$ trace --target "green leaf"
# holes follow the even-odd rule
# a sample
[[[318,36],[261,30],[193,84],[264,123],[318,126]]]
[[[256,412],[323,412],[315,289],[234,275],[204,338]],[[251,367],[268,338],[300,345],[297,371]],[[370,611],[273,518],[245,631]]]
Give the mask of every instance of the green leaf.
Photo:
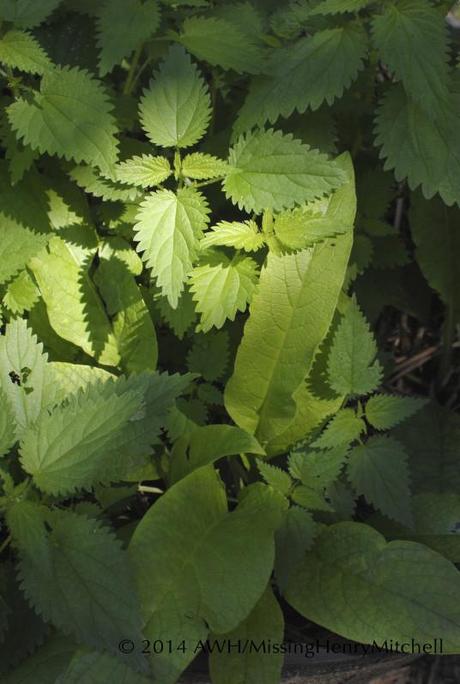
[[[30,267],[36,279],[46,306],[50,323],[55,332],[64,339],[80,347],[88,354],[96,358],[101,365],[118,366],[119,354],[115,337],[104,306],[90,277],[89,270],[94,252],[92,247],[79,247],[58,237],[50,239],[47,251],[43,251],[30,261]]]
[[[328,382],[332,389],[339,394],[366,394],[372,391],[380,384],[382,372],[381,366],[375,359],[377,352],[377,347],[368,325],[355,300],[352,299],[340,323],[334,336],[331,349],[329,353],[327,366]]]
[[[184,289],[184,284],[192,269],[193,263],[198,257],[199,241],[208,222],[208,205],[203,195],[193,188],[186,187],[178,189],[177,194],[169,190],[160,190],[148,196],[141,206],[134,229],[139,252],[143,252],[143,259],[157,279],[157,283],[173,308],[177,307],[179,297]]]
[[[367,403],[365,411],[367,420],[371,425],[379,430],[386,430],[391,428],[410,417],[422,408],[427,403],[425,398],[378,394],[371,397]]]
[[[102,383],[114,377],[112,374],[98,367],[66,362],[50,362],[47,366],[47,374],[51,379],[50,381],[56,389],[56,404],[61,403],[72,394],[77,394],[79,390],[85,390],[89,384]]]
[[[349,453],[348,444],[342,444],[322,452],[313,451],[296,453],[292,452],[289,458],[289,469],[292,475],[300,480],[306,486],[316,490],[321,490],[331,485],[340,475]]]
[[[254,80],[235,125],[236,131],[241,133],[257,125],[262,125],[267,121],[274,124],[280,116],[287,118],[296,110],[302,114],[309,107],[313,111],[318,109],[324,101],[330,104],[347,89],[357,76],[367,52],[367,35],[361,26],[351,23],[345,26],[319,31],[312,36],[301,38],[292,46],[276,50],[268,64],[266,71],[271,76],[264,76]]]
[[[55,155],[96,166],[106,173],[111,173],[118,154],[116,137],[117,129],[111,111],[112,107],[100,83],[85,71],[78,68],[58,67],[44,74],[41,83],[40,92],[36,92],[31,102],[21,98],[8,107],[7,114],[11,125],[17,136],[22,142],[43,154]]]
[[[460,576],[454,565],[435,552],[420,544],[403,541],[394,541],[387,544],[383,536],[368,526],[352,522],[342,522],[323,529],[312,550],[306,553],[301,563],[291,575],[285,595],[290,604],[305,617],[335,633],[361,643],[406,642],[412,638],[420,642],[432,642],[434,635],[443,639],[443,649],[447,653],[457,653],[460,636]]]
[[[188,147],[194,145],[203,135],[207,129],[211,112],[210,96],[203,79],[185,51],[176,45],[171,47],[158,72],[141,99],[139,110],[142,126],[151,142],[162,147]]]
[[[287,495],[292,487],[292,480],[288,473],[287,473],[280,468],[264,461],[258,458],[257,465],[260,474],[267,484],[268,484],[283,495]]]
[[[227,197],[241,209],[258,213],[268,209],[280,210],[323,196],[343,184],[346,180],[345,173],[336,162],[328,160],[326,156],[310,148],[294,138],[279,131],[267,130],[241,137],[230,151],[229,163],[230,169],[223,185]]]
[[[3,299],[5,305],[13,314],[22,314],[26,311],[30,311],[39,298],[40,294],[35,284],[27,271],[23,269],[9,285]]]
[[[341,410],[335,414],[322,433],[312,444],[315,448],[324,449],[331,449],[337,446],[348,444],[359,438],[366,428],[364,421],[356,415],[355,411],[349,407]]]
[[[129,57],[133,51],[147,41],[155,32],[159,26],[160,16],[156,0],[148,0],[144,2],[137,0],[105,0],[97,16],[98,45],[100,49],[99,72],[102,77],[111,71],[114,66],[121,63],[123,59]]]
[[[401,0],[384,6],[383,13],[374,17],[372,25],[373,39],[383,61],[403,84],[405,90],[409,96],[421,105],[429,116],[433,116],[445,107],[448,96],[448,62],[447,25],[441,13],[425,0]]]
[[[143,154],[142,156],[135,156],[119,164],[116,170],[116,177],[119,182],[130,185],[143,188],[148,188],[160,184],[168,178],[172,172],[169,162],[165,157],[159,156],[155,156]]]
[[[327,512],[331,512],[333,510],[330,504],[325,497],[325,493],[317,490],[315,488],[304,485],[298,485],[293,491],[291,497],[293,501],[300,506],[308,510]]]
[[[187,356],[187,366],[190,371],[198,373],[206,380],[212,382],[220,379],[225,374],[229,360],[229,342],[228,333],[224,331],[213,331],[206,334],[199,334],[194,336],[192,346]]]
[[[358,495],[363,495],[369,503],[373,505],[389,517],[409,526],[412,526],[412,513],[411,509],[407,455],[401,443],[391,437],[375,436],[369,439],[366,444],[354,447],[350,453],[347,471],[350,482]]]
[[[341,217],[337,211],[333,211],[330,202],[323,200],[310,203],[292,210],[276,214],[273,225],[273,231],[277,240],[281,245],[276,245],[280,252],[296,251],[310,247],[316,243],[347,231],[349,227],[341,223]],[[274,244],[270,243],[271,249]]]
[[[317,524],[313,519],[312,515],[304,509],[297,506],[291,506],[285,515],[282,524],[277,530],[275,536],[276,547],[275,570],[276,583],[283,594],[290,575],[302,560],[305,553],[312,546],[314,538],[318,530]]]
[[[51,68],[52,64],[49,58],[36,39],[27,32],[12,30],[4,34],[0,41],[0,62],[11,68],[15,68],[28,73],[42,75]]]
[[[237,425],[255,434],[264,447],[283,433],[293,421],[296,413],[296,402],[292,395],[302,387],[305,378],[308,374],[319,346],[329,329],[342,285],[352,243],[352,226],[356,209],[352,166],[348,156],[340,160],[344,171],[348,174],[349,182],[332,195],[331,203],[341,207],[343,223],[351,227],[347,233],[318,245],[310,250],[279,257],[270,253],[261,274],[258,288],[251,304],[250,313],[236,357],[234,372],[227,385],[225,393],[225,403],[227,410]]]
[[[199,152],[195,152],[185,156],[181,165],[181,173],[186,177],[199,180],[215,178],[226,175],[228,168],[227,162],[212,155]]]
[[[185,334],[196,320],[196,315],[195,306],[190,292],[187,288],[182,293],[178,301],[177,308],[173,309],[165,297],[159,297],[155,300],[155,304],[159,311],[161,316],[179,339],[183,339]]]
[[[38,3],[34,0],[0,0],[0,16],[7,21],[13,23],[22,28],[31,28],[41,23],[58,7],[62,0],[42,0]]]
[[[75,648],[75,644],[67,637],[55,637],[42,646],[26,660],[19,665],[16,669],[3,677],[3,684],[49,684],[58,680],[59,677],[71,658]]]
[[[245,311],[248,303],[251,299],[257,285],[258,265],[252,258],[238,255],[231,260],[222,253],[211,257],[208,262],[194,268],[190,276],[190,287],[195,303],[196,311],[201,314],[200,322],[198,329],[203,332],[207,332],[214,327],[218,329],[222,327],[227,319],[233,321],[238,311]]]
[[[212,227],[210,231],[201,239],[201,248],[207,248],[215,246],[228,246],[237,249],[242,249],[247,252],[256,251],[261,248],[264,242],[263,234],[259,231],[256,222],[252,220],[248,220],[243,222],[233,221],[221,221]]]
[[[30,548],[19,543],[20,565],[20,578],[23,590],[37,612],[66,634],[73,634],[81,642],[95,648],[118,654],[118,642],[128,633],[132,639],[141,639],[141,618],[137,594],[127,556],[114,534],[94,519],[87,519],[70,511],[60,510],[46,513],[46,521],[51,528],[51,532],[44,532],[46,556],[37,556]],[[142,656],[124,656],[125,660],[140,664]],[[16,504],[16,517],[21,515],[20,504]]]
[[[262,681],[266,684],[279,684],[283,657],[282,653],[268,654],[250,648],[247,652],[242,654],[235,651],[228,653],[215,650],[211,653],[209,661],[210,671],[213,684],[258,684]],[[217,638],[217,642],[224,643],[239,643],[243,644],[282,643],[284,631],[284,620],[282,611],[271,589],[267,589],[250,614],[235,630]]]
[[[4,283],[9,280],[25,267],[31,257],[38,253],[46,244],[49,238],[48,235],[32,231],[0,213],[0,283]]]
[[[331,15],[349,12],[357,12],[361,9],[372,3],[372,0],[323,0],[310,10],[310,15]]]
[[[70,178],[76,182],[79,187],[95,197],[100,198],[106,201],[112,201],[131,202],[137,200],[140,196],[139,191],[135,188],[127,188],[120,184],[100,175],[97,170],[88,166],[77,166],[70,172]]]
[[[81,684],[82,681],[86,684],[105,684],[110,681],[113,684],[149,684],[152,680],[141,675],[135,672],[126,664],[119,659],[107,654],[95,652],[88,652],[78,651],[71,660],[66,670],[61,673],[62,682],[66,684]]]
[[[12,448],[16,441],[16,430],[15,415],[7,394],[0,386],[0,402],[2,407],[2,411],[0,414],[0,456],[6,455],[11,448]]]
[[[260,73],[264,65],[264,53],[258,44],[254,41],[253,37],[243,32],[236,24],[225,19],[210,17],[192,17],[185,20],[179,38],[180,42],[196,57],[215,66],[219,66],[225,69],[232,69],[239,73]]]

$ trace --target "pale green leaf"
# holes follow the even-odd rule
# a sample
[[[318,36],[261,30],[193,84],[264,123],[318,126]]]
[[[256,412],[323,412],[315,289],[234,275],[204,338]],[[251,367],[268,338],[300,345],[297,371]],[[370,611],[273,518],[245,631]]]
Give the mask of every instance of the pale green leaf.
[[[207,232],[200,242],[202,248],[206,248],[216,246],[228,246],[237,249],[242,249],[247,252],[256,251],[261,248],[264,243],[264,236],[258,229],[256,222],[252,220],[248,220],[244,222],[231,221],[222,221],[211,227],[211,231]]]
[[[320,449],[331,449],[337,446],[350,443],[359,438],[362,433],[367,429],[362,419],[357,416],[354,410],[350,408],[345,408],[336,413],[319,437],[311,445]]]
[[[164,147],[188,147],[195,144],[204,134],[208,125],[211,111],[210,96],[203,79],[185,51],[176,45],[171,47],[164,62],[142,97],[139,109],[142,126],[151,142]]]
[[[181,165],[181,173],[186,177],[199,180],[215,178],[226,175],[228,168],[227,162],[212,155],[198,152],[194,152],[185,156]]]
[[[368,502],[373,505],[389,517],[410,526],[412,522],[407,455],[401,443],[391,437],[376,436],[370,438],[365,444],[354,447],[350,453],[347,471],[348,477],[356,493],[365,497]]]
[[[0,456],[6,455],[16,442],[16,430],[15,415],[7,394],[0,386],[0,403],[1,407],[0,418]]]
[[[30,258],[39,252],[47,243],[49,236],[30,230],[11,219],[0,213],[0,283],[4,283],[9,280],[25,267]]]
[[[63,0],[40,0],[40,3],[35,0],[0,0],[0,16],[7,21],[13,23],[22,28],[31,28],[43,22],[60,4]]]
[[[273,229],[277,242],[281,243],[279,251],[284,252],[301,250],[310,247],[314,244],[323,240],[345,232],[350,228],[346,225],[341,223],[342,219],[328,199],[315,202],[275,215]],[[270,242],[270,247],[274,246]]]
[[[203,195],[192,187],[178,189],[177,194],[169,190],[160,190],[148,196],[141,206],[134,229],[139,252],[143,252],[143,258],[157,280],[157,283],[173,308],[177,307],[179,297],[184,289],[184,284],[191,271],[198,254],[200,237],[208,222],[208,205]]]
[[[119,164],[116,170],[116,177],[119,182],[143,188],[148,188],[160,184],[168,178],[172,172],[169,162],[165,157],[159,156],[155,156],[143,154],[142,156],[135,156]]]
[[[35,284],[26,270],[22,270],[8,286],[7,290],[3,298],[4,305],[14,314],[22,314],[26,311],[29,311],[39,299],[40,294]]]
[[[237,255],[231,260],[222,254],[215,258],[209,259],[209,262],[194,268],[190,276],[190,287],[196,306],[196,310],[201,316],[198,329],[203,332],[207,332],[214,327],[218,329],[222,327],[227,319],[233,321],[238,311],[245,311],[248,303],[251,299],[256,287],[258,274],[258,265],[252,258]]]
[[[368,400],[365,411],[368,422],[374,427],[379,430],[386,430],[391,428],[410,417],[422,408],[426,404],[426,399],[415,397],[390,395],[376,394]]]
[[[40,152],[94,165],[104,172],[111,173],[118,156],[115,120],[111,113],[112,107],[101,84],[85,71],[78,68],[58,67],[45,73],[41,82],[40,91],[35,93],[34,98],[30,101],[21,98],[9,106],[7,110],[8,119],[17,136],[23,143]]]
[[[349,453],[348,444],[342,444],[324,451],[309,451],[305,453],[291,453],[289,460],[289,465],[291,474],[301,480],[302,484],[316,490],[321,490],[331,485],[340,475]]]
[[[343,522],[328,527],[321,533],[312,550],[307,552],[295,571],[291,575],[285,595],[290,604],[309,620],[337,634],[361,643],[382,643],[387,640],[402,643],[409,642],[413,638],[419,642],[433,642],[434,635],[443,639],[443,650],[447,653],[457,653],[460,636],[460,576],[455,566],[435,552],[420,544],[403,541],[394,541],[387,544],[383,536],[368,526],[352,522]]]
[[[346,182],[346,175],[336,162],[328,160],[326,156],[310,148],[294,138],[279,131],[267,130],[241,137],[230,151],[229,163],[230,167],[228,174],[223,183],[226,196],[241,208],[258,213],[268,209],[281,210],[325,195]]]
[[[12,30],[4,34],[0,41],[0,62],[11,68],[16,68],[22,71],[33,74],[43,74],[50,69],[52,65],[50,60],[36,39],[27,32]]]

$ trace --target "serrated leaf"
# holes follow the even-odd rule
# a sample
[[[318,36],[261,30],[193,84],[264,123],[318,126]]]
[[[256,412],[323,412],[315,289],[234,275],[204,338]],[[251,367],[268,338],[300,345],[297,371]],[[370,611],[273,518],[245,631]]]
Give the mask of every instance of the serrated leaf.
[[[88,166],[76,166],[69,175],[71,179],[75,181],[77,185],[93,196],[108,201],[133,202],[139,198],[140,192],[135,188],[128,188],[110,179],[100,175],[97,170]]]
[[[22,314],[26,311],[29,311],[39,299],[40,294],[35,284],[26,270],[22,270],[19,274],[8,286],[7,290],[3,298],[4,305],[14,314]]]
[[[420,410],[426,403],[427,399],[416,397],[376,394],[368,400],[365,410],[366,418],[371,425],[379,430],[386,430],[394,427],[401,422],[410,417]]]
[[[318,531],[318,527],[311,514],[304,509],[297,506],[291,506],[285,515],[282,523],[275,533],[276,552],[275,563],[275,571],[276,583],[283,594],[290,575],[301,561],[306,551],[312,546],[313,540]]]
[[[220,389],[209,383],[202,383],[198,385],[197,394],[198,398],[207,404],[218,406],[223,406],[223,394]]]
[[[365,497],[368,502],[383,512],[387,516],[411,527],[412,521],[407,455],[401,443],[390,437],[376,436],[371,438],[363,445],[354,447],[350,452],[347,469],[348,478],[357,494]]]
[[[16,68],[27,73],[43,75],[52,65],[51,61],[36,39],[28,33],[22,31],[12,30],[4,34],[0,40],[0,62],[11,68]]]
[[[120,659],[110,655],[97,652],[91,652],[77,651],[66,668],[61,675],[62,684],[79,684],[84,681],[87,684],[105,684],[110,681],[113,684],[149,684],[151,679],[139,674],[131,669],[130,666],[124,663]]]
[[[324,101],[330,104],[348,88],[362,67],[367,50],[367,36],[362,27],[355,24],[349,24],[345,26],[319,31],[312,36],[302,38],[292,46],[276,50],[268,64],[267,72],[271,76],[263,76],[253,82],[235,125],[235,130],[240,133],[246,131],[256,125],[262,125],[267,121],[274,124],[280,116],[287,118],[296,110],[301,113],[308,109],[317,110]]]
[[[321,2],[311,9],[310,13],[312,16],[317,15],[331,15],[349,12],[357,12],[361,9],[372,3],[372,0],[322,0]]]
[[[160,18],[158,6],[156,0],[147,0],[143,3],[139,0],[105,0],[99,10],[97,19],[98,39],[98,46],[100,50],[99,71],[101,77],[112,71],[114,66],[121,63],[124,58],[129,57],[134,50],[148,40],[155,32],[159,26]]]
[[[231,261],[223,254],[207,262],[194,268],[190,276],[190,287],[196,306],[196,310],[201,316],[198,330],[206,333],[213,327],[218,329],[222,327],[227,319],[233,321],[238,311],[245,311],[248,303],[251,299],[257,285],[258,265],[251,257],[235,256]]]
[[[38,3],[34,0],[0,0],[0,16],[7,21],[11,22],[22,28],[31,28],[41,23],[58,7],[62,0],[42,0]]]
[[[314,244],[323,240],[348,231],[350,226],[341,223],[340,213],[332,210],[331,203],[327,199],[276,214],[273,225],[273,231],[276,238],[276,245],[280,252],[296,251],[310,247]],[[270,243],[271,249],[274,244]]]
[[[373,39],[382,59],[398,79],[402,80],[405,91],[424,108],[429,117],[445,108],[448,97],[448,63],[447,26],[443,16],[426,0],[400,0],[396,3],[385,5],[383,13],[374,17],[372,25]]]
[[[260,46],[247,33],[243,33],[236,24],[225,19],[210,17],[190,17],[185,20],[179,38],[180,42],[186,47],[188,51],[198,58],[216,66],[220,66],[225,69],[232,69],[239,73],[260,73],[264,65],[264,53]]]
[[[258,229],[256,222],[252,220],[248,220],[244,222],[230,221],[222,221],[211,227],[211,231],[207,232],[200,242],[202,248],[206,248],[216,246],[228,246],[237,249],[242,249],[247,252],[256,251],[261,248],[264,243],[264,236]]]
[[[25,144],[40,152],[93,165],[110,174],[118,156],[115,121],[111,113],[112,107],[100,82],[91,77],[89,73],[78,68],[58,67],[46,72],[42,79],[40,89],[30,102],[21,98],[8,107],[7,112],[9,121],[18,138]]]
[[[317,490],[321,490],[330,486],[340,475],[349,454],[348,445],[339,445],[341,446],[331,448],[326,451],[317,452],[311,451],[304,453],[300,452],[298,461],[295,468],[298,472],[295,476],[299,478],[304,485]],[[294,469],[290,458],[290,470]]]
[[[17,668],[3,677],[3,684],[48,684],[56,681],[70,660],[75,650],[76,645],[67,637],[60,637],[51,638],[46,644],[42,646],[26,660],[20,664]]]
[[[328,358],[327,368],[328,382],[331,388],[340,395],[355,394],[366,394],[372,391],[380,384],[382,373],[381,365],[375,359],[377,352],[377,347],[367,322],[356,302],[352,299],[335,333]]]
[[[460,636],[460,575],[452,564],[437,553],[418,543],[401,541],[386,542],[383,536],[367,525],[351,522],[343,522],[324,528],[311,551],[307,552],[290,579],[285,595],[290,604],[309,620],[349,639],[363,643],[382,643],[386,640],[406,642],[408,636],[420,642],[432,641],[434,633],[441,636],[446,653],[457,653]]]
[[[212,155],[199,152],[195,152],[185,156],[181,164],[181,173],[186,177],[199,180],[216,178],[225,175],[228,170],[228,166],[227,162]]]
[[[183,339],[185,334],[191,327],[195,321],[197,316],[195,309],[195,305],[190,291],[186,288],[182,293],[178,301],[177,308],[173,310],[166,297],[160,297],[155,300],[155,304],[159,311],[161,316],[179,339]]]
[[[157,279],[157,283],[173,308],[177,307],[179,297],[184,289],[184,284],[191,271],[198,254],[200,237],[208,222],[209,209],[204,196],[192,187],[178,189],[177,194],[169,190],[160,190],[148,196],[141,206],[134,229],[139,252],[143,252],[143,259]]]
[[[218,650],[213,650],[209,659],[210,672],[213,684],[258,684],[262,681],[266,684],[279,684],[283,657],[281,652],[268,654],[249,648],[247,652],[242,654],[235,651],[226,653],[225,649],[221,654]],[[224,635],[219,635],[216,639],[217,643],[239,643],[243,644],[282,643],[284,628],[284,620],[282,611],[270,587],[269,586],[248,617],[233,631]]]
[[[148,188],[160,184],[168,178],[172,172],[169,162],[165,157],[159,156],[155,156],[143,154],[142,156],[135,156],[119,164],[116,170],[116,177],[119,182],[130,185],[143,188]]]
[[[7,454],[16,441],[16,427],[14,411],[10,404],[8,396],[0,385],[0,402],[2,409],[0,415],[0,457]],[[1,636],[1,628],[0,630],[0,638]]]
[[[288,473],[278,467],[259,459],[257,462],[257,466],[260,473],[265,482],[284,495],[287,495],[292,486],[292,480]]]
[[[304,485],[297,485],[293,491],[291,497],[294,502],[300,506],[308,510],[328,512],[332,512],[332,507],[326,499],[324,492],[319,491],[315,488]]]
[[[229,340],[227,331],[213,331],[206,334],[194,335],[192,346],[187,355],[187,366],[190,371],[198,373],[206,380],[212,382],[221,378],[224,374],[227,368],[229,359]]]
[[[30,258],[39,252],[46,244],[49,238],[48,235],[32,231],[0,213],[0,283],[5,283],[9,280],[25,267]]]
[[[268,130],[242,136],[230,151],[229,162],[230,169],[223,185],[227,197],[240,208],[258,213],[268,209],[281,210],[322,196],[341,186],[346,180],[346,175],[336,163],[317,151],[311,149],[289,135],[285,135],[279,131]]]
[[[188,147],[195,144],[204,134],[208,126],[211,110],[210,96],[207,88],[195,65],[191,61],[186,52],[178,45],[171,47],[158,72],[143,95],[139,108],[141,124],[151,142],[162,147]]]
[[[341,410],[335,414],[322,433],[312,444],[313,447],[321,449],[331,449],[340,445],[349,444],[360,437],[360,435],[366,430],[365,424],[362,419],[357,416],[354,410],[350,408],[346,408]]]

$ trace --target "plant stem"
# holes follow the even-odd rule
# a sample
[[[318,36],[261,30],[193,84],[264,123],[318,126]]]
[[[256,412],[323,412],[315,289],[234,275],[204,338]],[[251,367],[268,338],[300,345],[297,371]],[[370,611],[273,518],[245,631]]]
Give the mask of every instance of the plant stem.
[[[203,187],[214,183],[220,182],[225,179],[226,176],[219,176],[219,177],[212,179],[193,184],[195,188]]]
[[[0,554],[8,547],[12,540],[12,537],[13,536],[9,535],[7,537],[1,545],[0,548]]]
[[[134,54],[125,84],[123,90],[123,95],[130,95],[132,91],[135,84],[135,72],[137,68],[143,48],[143,44],[137,48]]]

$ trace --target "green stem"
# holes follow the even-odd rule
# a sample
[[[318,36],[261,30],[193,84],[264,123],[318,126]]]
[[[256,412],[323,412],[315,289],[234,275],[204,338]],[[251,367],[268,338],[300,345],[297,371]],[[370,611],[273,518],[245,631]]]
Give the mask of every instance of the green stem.
[[[219,176],[219,177],[212,179],[193,184],[195,188],[198,188],[213,184],[214,183],[220,182],[226,178],[226,176]]]
[[[12,537],[13,536],[9,535],[7,537],[1,545],[0,548],[0,554],[8,547],[12,540]]]
[[[134,54],[125,84],[123,90],[123,95],[130,95],[132,91],[135,84],[135,72],[137,68],[143,48],[143,44],[137,48]]]

